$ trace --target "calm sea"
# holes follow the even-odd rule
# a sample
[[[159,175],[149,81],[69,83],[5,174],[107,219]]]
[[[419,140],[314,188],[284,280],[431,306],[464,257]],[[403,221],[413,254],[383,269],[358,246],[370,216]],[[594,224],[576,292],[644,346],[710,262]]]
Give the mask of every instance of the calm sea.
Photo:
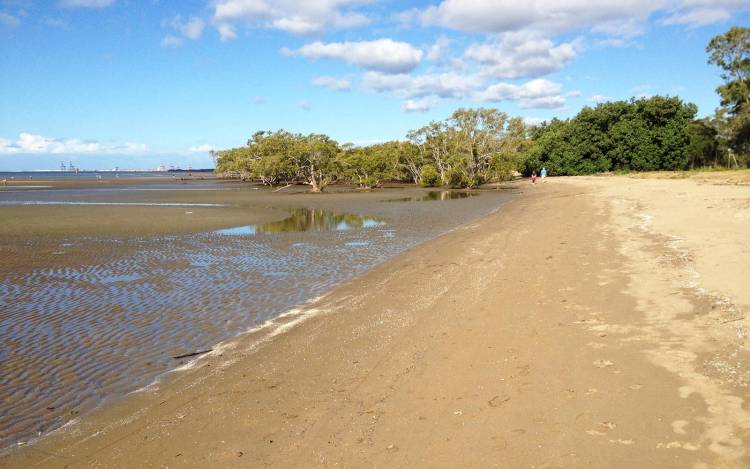
[[[65,171],[38,171],[16,172],[4,172],[0,171],[0,180],[4,179],[11,180],[42,180],[97,179],[97,175],[103,179],[128,178],[167,178],[185,176],[189,174],[196,175],[213,175],[213,170],[197,170],[192,172],[182,171],[107,171],[81,171],[77,172]]]

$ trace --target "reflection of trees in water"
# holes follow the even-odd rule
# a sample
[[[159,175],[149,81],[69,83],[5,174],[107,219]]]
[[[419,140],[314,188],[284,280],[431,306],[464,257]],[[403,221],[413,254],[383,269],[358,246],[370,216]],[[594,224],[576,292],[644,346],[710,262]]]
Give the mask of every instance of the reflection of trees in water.
[[[448,191],[431,191],[427,194],[419,199],[423,201],[442,200],[458,199],[467,198],[476,194],[464,192]]]
[[[382,200],[381,202],[391,202],[436,201],[441,201],[455,199],[461,199],[480,195],[478,193],[454,191],[431,191],[424,195],[417,197],[408,197]]]
[[[325,210],[310,208],[299,208],[290,210],[291,215],[288,218],[275,222],[268,223],[257,227],[257,233],[276,233],[298,231],[315,231],[342,230],[356,228],[381,223],[373,219],[353,214],[340,214]]]

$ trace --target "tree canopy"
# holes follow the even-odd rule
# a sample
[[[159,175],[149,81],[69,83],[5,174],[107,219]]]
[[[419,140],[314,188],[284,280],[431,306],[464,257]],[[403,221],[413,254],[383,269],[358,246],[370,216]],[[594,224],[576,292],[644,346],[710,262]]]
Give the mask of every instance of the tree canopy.
[[[528,153],[525,166],[527,174],[545,165],[551,174],[566,175],[589,174],[608,171],[642,171],[687,169],[690,165],[690,154],[687,149],[690,142],[690,127],[697,111],[696,105],[683,103],[678,97],[655,97],[603,103],[593,108],[585,107],[573,118],[565,120],[555,119],[536,128],[532,136],[534,142]]]
[[[721,99],[721,107],[718,114],[726,117],[728,136],[728,144],[735,153],[745,156],[750,152],[750,28],[744,27],[733,27],[724,34],[714,37],[706,47],[709,54],[709,63],[716,65],[722,69],[722,77],[725,82],[716,89]]]
[[[405,139],[364,146],[340,144],[323,133],[305,135],[284,130],[255,132],[243,147],[212,152],[218,171],[268,184],[308,184],[314,192],[321,192],[331,183],[342,181],[364,188],[378,187],[387,181],[409,182],[426,186],[476,187],[487,182],[508,180],[519,171],[529,174],[545,166],[551,175],[574,175],[613,171],[681,170],[709,166],[736,166],[743,161],[750,166],[750,28],[733,27],[724,34],[714,37],[707,46],[708,62],[721,68],[724,83],[716,89],[722,101],[714,116],[696,120],[697,107],[676,97],[663,96],[607,102],[593,107],[584,107],[576,116],[566,119],[553,119],[538,126],[529,126],[521,119],[492,108],[458,109],[445,119],[431,122],[406,134]]]

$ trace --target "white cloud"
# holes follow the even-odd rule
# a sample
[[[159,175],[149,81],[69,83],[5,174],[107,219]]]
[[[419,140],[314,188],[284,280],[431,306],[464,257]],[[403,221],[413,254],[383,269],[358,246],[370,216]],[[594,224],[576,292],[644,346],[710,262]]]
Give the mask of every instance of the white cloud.
[[[731,13],[727,9],[717,8],[702,8],[691,10],[675,13],[660,22],[667,25],[686,25],[692,27],[696,27],[726,21],[731,17]]]
[[[524,117],[523,120],[526,125],[531,127],[535,127],[539,126],[547,121],[547,119],[536,117]]]
[[[305,111],[308,111],[312,109],[312,105],[310,102],[303,100],[302,100],[297,103],[297,107]]]
[[[216,149],[213,145],[207,144],[200,144],[202,145],[193,146],[188,149],[188,153],[208,153]]]
[[[337,59],[358,66],[365,69],[388,73],[400,73],[407,72],[415,68],[421,61],[423,52],[408,43],[395,41],[387,38],[370,41],[326,43],[318,41],[305,45],[299,49],[293,51],[286,49],[282,49],[282,53],[289,55],[299,55],[313,59]]]
[[[530,0],[522,2],[515,0],[443,0],[440,4],[420,10],[411,10],[397,16],[403,21],[416,20],[428,25],[436,25],[467,32],[499,33],[513,31],[530,30],[550,35],[590,29],[594,32],[623,37],[633,37],[643,33],[645,22],[655,14],[669,14],[664,24],[682,24],[696,26],[713,23],[727,19],[732,12],[745,10],[750,7],[747,0],[623,0],[615,2],[596,0]]]
[[[186,37],[192,40],[196,40],[201,37],[205,26],[205,22],[201,18],[195,17],[190,18],[187,22],[182,22],[181,18],[177,17],[174,21],[173,26],[178,30]]]
[[[438,103],[438,99],[431,97],[416,100],[408,99],[402,103],[401,107],[402,111],[407,112],[425,112],[429,110]]]
[[[338,78],[326,76],[322,76],[314,79],[312,83],[316,86],[322,87],[337,91],[349,91],[351,88],[350,80]]]
[[[236,39],[237,35],[235,29],[231,25],[225,24],[221,24],[217,26],[221,41],[225,41],[224,42]]]
[[[608,96],[600,95],[594,95],[589,98],[589,101],[599,104],[607,102],[611,102],[616,101],[616,99],[612,97]]]
[[[306,35],[318,34],[333,29],[341,29],[362,26],[369,23],[369,19],[355,8],[370,2],[366,0],[319,0],[315,1],[301,0],[213,0],[214,12],[213,17],[216,24],[224,25],[233,24],[243,24],[253,27],[262,27],[282,30],[293,34]]]
[[[385,74],[377,72],[366,72],[363,77],[362,83],[366,90],[383,93],[389,93],[405,99],[432,96],[443,98],[468,98],[475,91],[483,86],[484,81],[480,76],[473,74],[462,74],[454,72],[432,73],[420,75],[398,74]]]
[[[451,42],[448,38],[444,36],[440,36],[429,48],[426,55],[426,59],[433,62],[441,62],[445,60]]]
[[[0,154],[141,154],[147,151],[147,147],[143,144],[130,142],[120,143],[104,143],[92,140],[64,139],[52,138],[24,132],[19,135],[18,139],[14,142],[10,140],[0,138]]]
[[[160,43],[162,47],[178,47],[182,45],[184,41],[180,38],[172,35],[167,35],[162,39],[161,43]]]
[[[185,22],[180,15],[176,15],[168,24],[168,26],[175,30],[181,37],[173,35],[166,35],[161,42],[162,47],[177,47],[183,44],[183,37],[192,40],[196,40],[200,39],[206,26],[205,21],[198,17],[192,17]]]
[[[560,70],[577,57],[578,53],[583,47],[581,40],[556,45],[550,40],[535,33],[525,32],[502,33],[496,42],[480,44],[473,44],[468,47],[464,54],[466,58],[481,65],[485,73],[495,78],[507,79],[528,78],[534,78],[546,75]]]
[[[487,101],[497,102],[504,101],[518,101],[520,108],[539,108],[560,109],[565,106],[565,99],[561,94],[561,85],[545,79],[536,79],[520,85],[508,83],[498,83],[487,88],[481,97]]]
[[[109,6],[113,4],[115,0],[62,0],[61,3],[62,6],[68,8],[104,8]]]
[[[10,28],[16,27],[20,25],[20,20],[16,17],[6,13],[0,12],[0,26],[4,26]]]

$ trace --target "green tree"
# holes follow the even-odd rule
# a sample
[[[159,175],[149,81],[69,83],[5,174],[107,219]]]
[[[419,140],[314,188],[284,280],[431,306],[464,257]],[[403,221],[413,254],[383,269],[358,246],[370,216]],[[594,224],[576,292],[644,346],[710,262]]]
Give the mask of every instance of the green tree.
[[[717,131],[712,124],[711,119],[695,120],[689,125],[688,130],[689,143],[686,149],[686,154],[689,160],[689,165],[690,169],[710,166],[718,166],[720,152],[719,143],[717,139]]]
[[[401,175],[400,159],[401,155],[401,142],[386,142],[386,143],[357,148],[357,147],[348,148],[339,155],[344,175],[348,180],[364,188],[379,187],[383,181],[388,180],[400,179]]]
[[[307,136],[298,135],[294,136],[294,142],[289,151],[289,157],[301,176],[304,183],[310,185],[312,192],[322,192],[326,187],[337,179],[340,173],[340,168],[336,157],[339,152],[338,144],[325,134],[311,134]]]
[[[551,174],[566,175],[588,174],[613,170],[638,171],[686,169],[690,161],[687,150],[690,140],[688,131],[697,110],[696,105],[683,103],[679,98],[655,96],[647,99],[602,103],[594,108],[585,107],[571,120],[554,120],[539,127],[531,134],[535,144],[529,149],[524,172],[539,171],[540,166],[546,166]]]
[[[721,75],[725,82],[717,88],[723,110],[727,117],[729,131],[731,135],[729,143],[731,149],[735,152],[746,157],[750,150],[750,28],[744,27],[733,27],[724,34],[714,37],[709,43],[706,50],[709,54],[709,63],[716,65],[722,69]],[[730,152],[730,161],[736,165],[736,159],[731,159],[732,155]]]

